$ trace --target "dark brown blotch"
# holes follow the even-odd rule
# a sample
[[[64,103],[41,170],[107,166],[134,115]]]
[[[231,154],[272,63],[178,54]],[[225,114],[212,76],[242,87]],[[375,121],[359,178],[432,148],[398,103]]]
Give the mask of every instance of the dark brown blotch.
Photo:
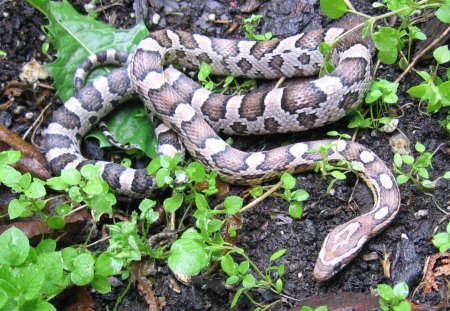
[[[280,71],[284,63],[284,59],[280,55],[276,55],[270,60],[269,65],[269,66],[278,71]]]
[[[268,118],[264,120],[264,129],[269,132],[274,133],[275,133],[279,132],[280,124],[276,119],[272,118]]]
[[[251,55],[252,55],[257,59],[259,60],[263,58],[266,54],[270,53],[277,48],[280,42],[279,40],[272,40],[268,41],[260,41],[256,42],[250,50]]]
[[[242,71],[245,75],[249,70],[251,70],[253,66],[246,58],[242,58],[237,64],[238,66]]]
[[[168,48],[172,47],[173,44],[167,33],[167,30],[162,30],[154,32],[151,36],[153,37],[153,39],[157,41],[159,45],[163,47]]]
[[[254,92],[256,93],[251,93],[243,97],[241,105],[238,111],[240,116],[250,121],[256,121],[256,119],[264,114],[265,108],[264,100],[266,96],[267,92]]]
[[[221,119],[225,119],[226,111],[226,107],[224,103],[224,99],[221,95],[213,93],[210,93],[209,97],[208,97],[204,103],[201,108],[202,113],[206,116],[211,120],[214,121],[218,121]]]
[[[323,41],[323,37],[325,32],[325,30],[321,29],[317,30],[316,30],[305,33],[304,35],[295,42],[295,47],[300,48],[311,50],[313,50],[317,49],[318,44]]]
[[[348,86],[353,85],[365,79],[367,68],[367,60],[362,57],[357,58],[348,58],[341,61],[335,71],[329,75],[335,77],[340,77],[342,84]]]
[[[313,83],[301,83],[301,84],[290,86],[283,89],[283,93],[281,101],[281,105],[284,110],[292,114],[297,113],[301,108],[310,107],[316,107],[327,99],[327,95],[323,91],[316,87],[315,87]]]
[[[176,31],[180,39],[180,44],[182,45],[188,49],[195,49],[199,48],[199,47],[193,35],[189,33],[182,31]]]

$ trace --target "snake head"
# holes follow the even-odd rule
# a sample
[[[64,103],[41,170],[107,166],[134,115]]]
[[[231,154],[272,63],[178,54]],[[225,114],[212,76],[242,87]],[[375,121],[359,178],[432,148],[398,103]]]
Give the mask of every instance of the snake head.
[[[364,244],[369,238],[363,224],[361,216],[352,220],[333,229],[327,236],[320,251],[314,270],[314,277],[320,282],[328,280],[349,263],[359,252]]]

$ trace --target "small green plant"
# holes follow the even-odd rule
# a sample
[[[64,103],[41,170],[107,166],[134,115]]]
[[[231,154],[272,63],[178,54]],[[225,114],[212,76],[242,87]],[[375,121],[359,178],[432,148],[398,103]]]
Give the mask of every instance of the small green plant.
[[[394,166],[394,170],[397,175],[396,179],[398,184],[400,185],[410,181],[419,189],[424,190],[433,189],[441,178],[450,178],[450,172],[447,172],[442,176],[433,181],[429,180],[429,175],[428,168],[431,166],[433,154],[425,151],[426,149],[424,145],[418,142],[415,145],[415,150],[420,154],[416,159],[410,155],[401,155],[395,152],[393,162]]]
[[[19,194],[19,198],[13,199],[8,203],[8,214],[10,219],[15,219],[21,217],[29,217],[36,213],[38,214],[43,222],[47,223],[50,228],[57,229],[63,228],[65,224],[64,217],[73,211],[74,207],[78,206],[83,203],[90,208],[96,220],[103,214],[112,212],[112,207],[116,202],[115,196],[110,190],[105,181],[101,178],[99,168],[92,165],[86,165],[79,172],[75,169],[66,169],[62,171],[61,176],[50,178],[45,182],[37,178],[31,176],[29,172],[23,174],[16,170],[12,165],[20,159],[22,153],[12,150],[10,151],[4,151],[0,153],[0,183],[12,189],[15,193]],[[47,202],[53,198],[44,199],[47,194],[46,186],[54,190],[63,191],[67,193],[71,204],[61,203],[56,206],[54,213],[48,215],[44,212]]]
[[[0,57],[3,57],[7,55],[7,53],[5,51],[1,50],[0,51]]]
[[[285,264],[275,265],[272,263],[286,254],[286,249],[284,249],[277,251],[270,256],[268,268],[267,267],[263,273],[241,250],[236,248],[236,250],[232,250],[221,259],[221,265],[222,269],[228,276],[226,283],[230,285],[241,283],[241,287],[236,291],[231,304],[232,309],[236,305],[238,300],[242,294],[246,295],[252,303],[258,306],[257,310],[266,310],[278,301],[266,306],[265,306],[255,302],[248,293],[251,289],[258,288],[263,288],[271,290],[277,293],[281,293],[283,290],[283,283],[282,278],[285,272]],[[244,260],[239,263],[236,263],[231,255],[234,252],[244,257]],[[257,277],[250,273],[250,268],[251,266],[256,273]],[[273,272],[276,272],[276,279],[273,279]]]
[[[364,169],[360,165],[356,163],[352,163],[343,158],[335,163],[330,163],[328,155],[330,149],[337,153],[337,147],[338,141],[329,144],[323,145],[316,149],[312,149],[307,152],[312,153],[320,153],[322,160],[317,161],[314,171],[316,172],[320,172],[324,178],[331,175],[332,179],[327,188],[327,193],[329,193],[337,180],[344,180],[347,178],[346,174],[351,172],[356,173],[360,172]],[[347,134],[341,134],[335,131],[327,132],[328,136],[337,137],[340,139],[347,139],[352,138]]]
[[[449,222],[446,227],[446,232],[444,232],[438,233],[434,235],[432,241],[433,245],[434,245],[439,248],[439,251],[443,253],[444,252],[448,251],[450,248],[450,222]],[[449,179],[450,177],[450,172],[449,174]]]
[[[378,284],[377,289],[378,293],[380,296],[379,302],[380,306],[383,311],[411,311],[411,305],[406,299],[409,293],[408,285],[404,282],[400,282],[394,286],[394,288],[386,284]]]
[[[365,104],[369,106],[369,117],[365,118],[359,109],[355,111],[348,127],[351,128],[373,128],[378,129],[383,125],[390,124],[392,121],[390,105],[397,103],[398,97],[396,94],[398,87],[398,83],[394,83],[383,79],[379,79],[372,82],[371,88],[365,98]]]
[[[282,186],[284,191],[280,196],[285,199],[289,202],[289,213],[293,218],[300,219],[303,214],[303,202],[309,198],[309,194],[303,189],[298,189],[294,191],[290,191],[296,186],[296,180],[293,176],[286,172],[281,176]]]
[[[300,311],[328,311],[328,310],[327,306],[320,306],[316,308],[314,308],[307,306],[302,306],[300,309]]]
[[[234,95],[238,94],[242,90],[248,90],[256,85],[256,81],[253,79],[244,79],[241,83],[232,75],[228,75],[227,77],[219,79],[216,83],[211,76],[211,66],[207,63],[203,62],[199,68],[198,79],[206,89],[223,94],[227,94]]]
[[[60,293],[66,288],[72,284],[79,286],[91,285],[97,291],[104,294],[111,291],[111,286],[108,280],[108,276],[118,274],[123,266],[112,258],[105,254],[96,255],[82,248],[76,249],[71,247],[56,251],[56,241],[51,239],[44,239],[34,248],[30,246],[27,236],[17,228],[13,227],[0,234],[0,247],[2,251],[0,255],[0,310],[57,310],[54,306],[48,301]]]
[[[250,17],[245,19],[244,22],[243,27],[245,31],[245,35],[247,39],[251,40],[260,41],[264,41],[272,39],[273,35],[270,31],[264,34],[256,34],[255,32],[259,22],[263,17],[262,15],[256,15],[252,14]]]
[[[417,71],[417,74],[424,80],[421,84],[414,86],[407,90],[408,94],[413,97],[418,98],[423,101],[427,102],[426,111],[432,113],[437,112],[441,109],[450,107],[450,68],[447,69],[446,74],[446,82],[437,75],[438,68],[443,64],[450,62],[450,52],[448,46],[442,46],[433,51],[433,56],[436,61],[436,66],[432,69],[431,73],[424,71]],[[445,120],[441,121],[442,125],[448,130],[450,130],[449,117]]]

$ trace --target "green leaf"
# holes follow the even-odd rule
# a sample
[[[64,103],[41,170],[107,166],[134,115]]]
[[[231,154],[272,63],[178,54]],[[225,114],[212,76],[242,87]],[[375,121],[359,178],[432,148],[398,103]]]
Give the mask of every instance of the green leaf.
[[[450,171],[448,171],[444,173],[443,178],[448,179],[450,179]]]
[[[54,252],[56,249],[56,240],[52,239],[42,239],[36,247],[36,251],[38,254]]]
[[[239,267],[234,260],[229,254],[227,254],[221,258],[221,267],[224,272],[229,276],[237,275],[239,271]]]
[[[425,146],[419,142],[416,142],[415,147],[416,151],[420,153],[423,153],[425,150]]]
[[[411,87],[407,91],[407,93],[411,96],[418,98],[423,98],[426,93],[428,89],[428,85],[426,84],[422,84]]]
[[[6,304],[8,300],[8,296],[6,292],[0,287],[0,309],[3,308]]]
[[[0,235],[0,249],[2,250],[0,253],[0,263],[3,264],[13,266],[19,266],[27,259],[30,248],[29,242],[27,236],[20,230],[15,227],[11,227]]]
[[[298,202],[294,201],[289,204],[289,208],[288,211],[290,216],[295,219],[299,219],[302,217],[303,213],[303,204],[300,202]]]
[[[238,196],[233,196],[235,195],[231,196],[228,196],[224,201],[224,207],[228,215],[233,215],[239,212],[243,204],[243,199]]]
[[[288,249],[282,249],[272,254],[269,260],[271,262],[276,260],[280,258],[286,254],[287,250]]]
[[[398,168],[401,168],[403,163],[403,161],[401,155],[399,153],[395,153],[394,156],[393,161],[394,165]]]
[[[277,291],[277,292],[281,293],[283,289],[283,283],[281,279],[277,279],[276,284],[275,282],[275,287]]]
[[[93,256],[89,253],[85,253],[79,255],[73,259],[73,266],[74,270],[71,273],[71,279],[74,284],[79,286],[83,286],[89,284],[93,280],[94,276],[94,268],[95,260]]]
[[[407,282],[401,282],[397,284],[396,284],[393,289],[393,293],[396,298],[400,300],[403,299],[404,299],[408,296],[409,292],[409,289],[407,284],[405,283]]]
[[[444,4],[437,10],[435,14],[436,16],[441,22],[446,23],[450,23],[450,3],[448,2],[447,2]]]
[[[177,240],[172,244],[168,258],[168,264],[170,269],[175,272],[178,273],[190,275],[195,275],[199,273],[204,268],[209,265],[210,259],[210,254],[206,250],[204,244],[197,240],[182,238]]]
[[[439,64],[443,64],[449,62],[450,60],[450,51],[447,45],[436,48],[433,52],[433,55],[436,60]]]
[[[94,290],[95,290],[102,294],[106,294],[110,292],[111,292],[111,285],[107,277],[102,275],[98,275],[96,274],[93,279],[91,283],[92,286]]]
[[[77,185],[80,183],[81,179],[81,173],[77,170],[73,168],[65,168],[61,173],[61,177],[63,181],[69,185]]]
[[[21,152],[16,150],[6,150],[8,151],[4,151],[0,152],[0,164],[6,164],[4,165],[12,164],[18,161],[21,157]]]
[[[195,196],[195,203],[198,210],[205,211],[209,208],[208,204],[204,195],[199,193],[196,193]]]
[[[24,267],[16,268],[17,273],[15,279],[15,284],[22,294],[26,300],[31,300],[35,298],[39,293],[45,280],[44,272],[38,265],[34,264],[29,265]]]
[[[44,186],[40,183],[36,182],[32,182],[29,188],[24,191],[26,192],[24,192],[26,196],[32,199],[35,199],[40,198],[46,195],[46,191]]]
[[[56,61],[44,67],[52,74],[54,81],[54,85],[58,94],[63,102],[67,101],[73,94],[73,79],[75,70],[85,58],[98,52],[111,49],[132,51],[135,47],[144,37],[149,34],[143,23],[142,23],[128,30],[118,30],[109,25],[98,21],[90,17],[78,13],[67,1],[59,2],[50,1],[44,4],[39,0],[30,0],[29,2],[45,14],[49,21],[49,25],[45,26],[48,36],[52,43],[58,51]],[[97,77],[106,73],[106,69],[100,69],[90,76]]]
[[[324,14],[325,15],[330,18],[335,19],[339,18],[344,15],[347,11],[347,7],[344,1],[340,0],[320,0],[320,6]]]
[[[57,311],[57,310],[53,305],[46,301],[42,300],[41,300],[36,303],[35,311]]]
[[[136,104],[125,105],[115,111],[107,117],[104,120],[108,127],[108,129],[114,138],[116,140],[122,144],[131,145],[135,148],[144,152],[149,158],[156,158],[157,141],[154,132],[154,128],[148,117],[145,107],[140,104]],[[103,133],[97,130],[88,134],[87,137],[94,137],[102,141]],[[109,147],[112,145],[108,144],[109,145],[104,147]]]
[[[373,33],[372,36],[374,43],[376,47],[379,51],[397,51],[397,47],[399,40],[399,32],[397,29],[390,27],[381,27],[378,32]]]
[[[172,197],[166,198],[163,203],[164,210],[169,213],[172,212],[176,211],[181,205],[183,203],[184,197],[183,193],[175,193]]]
[[[256,284],[256,280],[254,276],[250,274],[248,274],[243,277],[242,284],[243,287],[248,289],[253,288]]]
[[[260,197],[264,192],[264,190],[262,186],[258,186],[254,188],[250,191],[250,195],[251,195],[256,198],[256,197]]]
[[[390,301],[394,298],[394,294],[393,290],[389,285],[385,284],[378,284],[377,286],[377,290],[380,296],[384,299],[388,301]]]
[[[250,265],[249,261],[245,260],[246,261],[243,261],[239,264],[238,269],[240,274],[246,274],[248,271],[250,267]]]
[[[291,199],[296,201],[301,202],[307,200],[309,197],[309,193],[302,189],[296,189],[291,195]]]
[[[247,289],[242,287],[238,289],[235,294],[233,298],[230,306],[232,307],[230,308],[234,308],[236,305],[238,300],[241,295],[241,294]]]
[[[121,271],[123,265],[122,261],[118,260],[115,258],[106,253],[101,253],[98,257],[95,263],[95,273],[98,275],[109,276],[117,274]]]
[[[287,190],[290,190],[295,187],[296,183],[296,179],[290,174],[286,172],[284,173],[283,173],[280,179],[281,179],[282,183],[282,187]]]
[[[340,180],[344,180],[346,179],[346,175],[343,173],[339,171],[337,171],[335,170],[330,173],[334,178]]]
[[[233,275],[233,276],[228,277],[226,281],[226,284],[231,285],[236,284],[240,280],[238,276],[237,275]]]
[[[396,178],[397,183],[400,185],[406,183],[409,179],[410,178],[406,175],[405,175],[401,174],[403,175],[398,175]]]
[[[403,162],[409,165],[412,165],[414,162],[414,158],[412,156],[408,155],[402,155],[402,158]]]
[[[32,216],[31,206],[31,202],[24,202],[17,199],[14,199],[9,202],[8,207],[8,213],[10,220],[15,219],[21,217],[28,217]]]

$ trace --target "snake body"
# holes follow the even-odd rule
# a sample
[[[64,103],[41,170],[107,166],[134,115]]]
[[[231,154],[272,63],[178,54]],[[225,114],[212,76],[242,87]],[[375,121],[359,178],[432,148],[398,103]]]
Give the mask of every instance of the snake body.
[[[344,159],[362,168],[360,174],[374,195],[374,205],[371,211],[333,229],[327,236],[317,259],[314,274],[318,280],[327,280],[354,258],[365,242],[385,228],[397,214],[400,202],[398,187],[389,169],[375,154],[360,144],[338,140],[325,140],[299,143],[259,152],[243,152],[232,147],[219,137],[216,131],[234,134],[289,132],[308,129],[332,122],[342,117],[360,103],[371,81],[371,54],[369,44],[353,33],[344,37],[337,46],[333,55],[335,70],[329,75],[271,91],[259,91],[245,95],[229,97],[214,94],[202,88],[175,69],[163,69],[163,64],[176,62],[185,67],[198,67],[201,62],[208,62],[211,66],[213,74],[268,78],[316,75],[323,58],[317,48],[321,40],[330,43],[355,23],[347,19],[331,27],[297,35],[286,39],[262,42],[240,41],[211,38],[179,31],[163,30],[154,32],[140,43],[131,58],[126,54],[116,56],[111,52],[106,52],[97,61],[110,61],[129,65],[118,69],[82,88],[83,66],[77,73],[76,85],[79,92],[56,112],[47,130],[45,142],[46,156],[53,170],[58,173],[66,167],[79,167],[92,161],[84,159],[79,150],[80,140],[95,123],[112,110],[117,103],[137,93],[147,107],[163,123],[157,129],[160,153],[172,154],[183,147],[173,137],[178,137],[191,155],[210,169],[217,171],[222,180],[236,184],[254,184],[276,177],[286,171],[295,173],[313,169],[322,156],[307,151],[329,144],[333,146],[328,153],[328,160],[333,163]],[[131,195],[151,196],[156,183],[145,171],[126,168],[114,163],[96,162],[102,166],[102,175],[112,188],[119,192]],[[86,68],[94,64],[94,59],[89,59]]]

